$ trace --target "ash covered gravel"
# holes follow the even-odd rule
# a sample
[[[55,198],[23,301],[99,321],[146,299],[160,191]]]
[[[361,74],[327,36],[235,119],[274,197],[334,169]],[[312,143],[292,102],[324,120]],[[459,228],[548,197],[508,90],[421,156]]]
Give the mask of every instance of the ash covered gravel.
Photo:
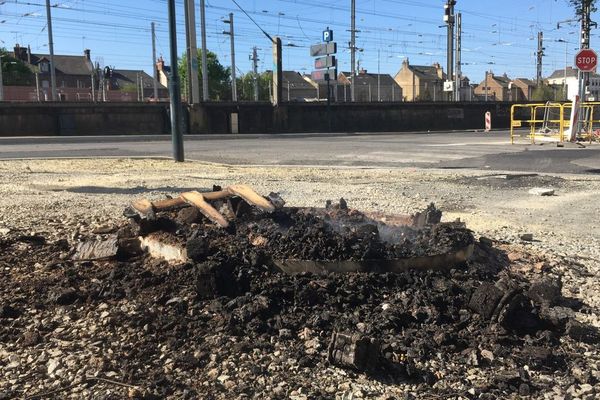
[[[401,170],[355,170],[234,168],[185,163],[174,170],[171,162],[119,160],[74,161],[0,162],[0,398],[19,398],[41,393],[43,398],[241,398],[470,398],[597,399],[600,357],[591,327],[599,327],[600,246],[597,223],[599,184],[595,179],[565,177],[558,185],[557,196],[542,199],[529,196],[525,177],[516,188],[500,185],[473,185],[466,179],[478,173]],[[74,263],[68,259],[77,241],[95,235],[99,237],[124,222],[117,217],[126,203],[142,196],[157,198],[187,189],[207,189],[215,182],[225,185],[237,182],[248,183],[262,193],[277,191],[293,206],[320,206],[328,199],[345,198],[357,209],[404,213],[414,212],[433,202],[445,212],[445,221],[460,218],[477,233],[491,238],[494,246],[478,245],[472,262],[452,271],[394,275],[354,274],[347,276],[286,276],[264,266],[253,255],[216,255],[204,262],[174,267],[146,258],[128,261]],[[472,295],[486,284],[515,291],[541,323],[538,327],[512,329],[471,309]],[[381,360],[376,371],[362,372],[329,364],[327,350],[333,331],[369,336],[381,341]],[[531,286],[546,278],[562,281],[561,297],[549,306],[540,301],[543,297],[531,295]],[[523,242],[518,236],[533,232],[534,242]],[[220,278],[214,271],[226,271]]]

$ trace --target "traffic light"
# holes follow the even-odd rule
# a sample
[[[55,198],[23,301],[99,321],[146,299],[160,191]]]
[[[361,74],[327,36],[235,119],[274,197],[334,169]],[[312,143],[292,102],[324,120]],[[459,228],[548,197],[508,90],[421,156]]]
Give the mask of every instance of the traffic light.
[[[454,23],[454,7],[456,4],[456,0],[448,0],[446,4],[444,4],[444,14],[443,21],[450,24]]]

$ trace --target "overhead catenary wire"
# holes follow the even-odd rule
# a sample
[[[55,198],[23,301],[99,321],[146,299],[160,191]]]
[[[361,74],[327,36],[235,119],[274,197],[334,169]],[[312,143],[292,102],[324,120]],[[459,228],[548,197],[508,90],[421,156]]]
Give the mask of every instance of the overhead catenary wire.
[[[110,43],[111,37],[123,43],[130,43],[130,55],[121,51],[105,50],[98,54],[107,59],[116,58],[119,64],[135,65],[136,58],[147,57],[149,45],[148,34],[149,23],[142,22],[154,20],[159,23],[166,23],[166,18],[155,11],[152,4],[165,5],[167,0],[148,0],[148,8],[121,2],[102,3],[88,2],[84,5],[73,3],[73,7],[62,9],[59,3],[54,9],[61,10],[56,20],[62,22],[55,29],[57,38],[80,38],[82,26],[86,28],[86,43]],[[284,44],[289,43],[298,47],[285,47],[285,60],[290,60],[286,69],[309,70],[311,64],[305,50],[318,39],[311,40],[309,32],[320,31],[324,25],[332,22],[339,41],[346,41],[349,34],[346,20],[332,16],[350,12],[349,3],[323,3],[312,0],[274,0],[264,5],[270,10],[244,9],[255,20],[240,18],[236,28],[236,40],[240,46],[251,48],[264,33],[256,30],[255,22],[260,26],[275,25],[275,18],[280,22],[281,34]],[[357,12],[376,17],[384,22],[376,27],[366,19],[356,23],[362,31],[357,45],[365,49],[360,55],[366,68],[371,63],[378,49],[382,52],[382,68],[393,74],[398,70],[403,57],[410,57],[413,63],[430,64],[436,61],[443,61],[443,46],[438,42],[444,35],[431,29],[433,18],[410,18],[421,22],[409,22],[396,12],[388,13],[380,7],[365,9],[359,1]],[[528,42],[526,38],[534,33],[534,28],[528,27],[527,23],[537,24],[537,20],[519,16],[515,18],[503,17],[488,14],[464,27],[464,46],[463,61],[468,73],[477,66],[486,65],[488,60],[494,61],[493,68],[501,73],[505,71],[512,75],[532,76],[534,71],[531,67],[532,55],[535,50],[533,41]],[[207,5],[207,20],[216,22],[228,12],[238,10],[233,2],[213,2]],[[325,14],[309,15],[298,10],[279,15],[277,7],[288,7],[295,4],[301,6],[328,10],[330,17],[325,19]],[[491,29],[481,20],[506,21],[516,20],[503,30],[499,37],[487,33]],[[406,5],[405,9],[426,8],[433,9],[437,7],[420,1],[400,0],[376,0],[388,3]],[[556,59],[564,57],[564,50],[548,46],[548,68],[557,63]],[[36,16],[23,18],[19,26],[11,24],[11,28],[31,30],[28,26],[35,26]],[[33,11],[36,6],[27,6],[6,1],[20,15]],[[213,46],[223,41],[222,35],[212,28],[206,33]],[[80,54],[80,50],[60,45],[65,41],[60,40],[56,49],[62,54]],[[349,69],[348,53],[341,52],[339,59],[341,68]],[[161,28],[157,33],[159,49],[165,40],[166,30]],[[471,53],[467,49],[475,47],[474,43],[481,45],[482,49]],[[549,30],[553,22],[542,21],[540,25]],[[221,59],[228,52],[224,47],[217,52]],[[461,12],[481,13],[466,6]],[[513,48],[503,42],[519,42]],[[29,0],[28,3],[41,4],[38,0]],[[117,36],[123,30],[129,31],[125,35]],[[261,61],[261,68],[271,64]],[[2,19],[11,18],[3,12]],[[251,69],[249,61],[243,68]],[[182,8],[178,13],[178,18],[182,18]],[[66,13],[73,14],[74,18],[66,17]],[[58,20],[61,16],[72,21]],[[25,39],[33,37],[25,33]],[[96,35],[87,34],[88,29]]]

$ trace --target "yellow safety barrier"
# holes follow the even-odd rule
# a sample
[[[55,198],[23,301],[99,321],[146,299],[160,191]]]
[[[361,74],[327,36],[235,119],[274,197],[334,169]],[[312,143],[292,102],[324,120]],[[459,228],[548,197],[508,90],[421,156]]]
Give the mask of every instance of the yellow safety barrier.
[[[570,118],[572,106],[572,102],[564,103],[555,103],[550,102],[546,103],[516,104],[511,106],[511,123],[510,130],[511,144],[514,144],[516,138],[528,138],[531,144],[535,144],[536,139],[550,140],[560,142],[565,142],[565,132],[570,126]],[[583,102],[581,106],[580,122],[583,129],[578,133],[577,138],[584,140],[589,140],[590,144],[593,140],[600,140],[600,119],[593,119],[595,115],[600,118],[600,102]]]

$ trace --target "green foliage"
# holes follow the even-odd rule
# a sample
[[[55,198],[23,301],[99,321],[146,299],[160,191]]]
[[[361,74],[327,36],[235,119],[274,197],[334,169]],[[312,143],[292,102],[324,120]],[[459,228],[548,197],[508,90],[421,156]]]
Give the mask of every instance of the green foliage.
[[[209,98],[212,100],[231,100],[231,69],[220,64],[220,63],[216,54],[208,50],[207,55],[207,64],[209,83]],[[185,53],[181,58],[178,67],[183,87],[187,87],[188,83],[187,62],[187,56]],[[198,48],[198,54],[197,58],[198,66],[198,74],[200,93],[202,93],[202,50]]]
[[[0,48],[2,73],[3,77],[3,84],[7,86],[27,86],[35,83],[35,77],[31,70],[21,61],[16,59],[4,48]]]
[[[238,99],[242,101],[254,101],[254,82],[255,82],[253,73],[246,73],[236,79],[237,85]],[[258,101],[270,101],[270,96],[269,87],[271,83],[271,73],[265,73],[259,74],[257,78],[258,88]]]
[[[124,85],[119,89],[123,92],[132,93],[137,93],[139,89],[139,87],[134,83],[128,83]]]
[[[544,101],[542,102],[561,100],[562,96],[562,88],[542,84],[533,91],[532,96],[532,101]]]
[[[584,5],[587,5],[586,4],[590,6],[590,12],[593,13],[597,11],[596,2],[598,0],[569,0],[570,5],[575,9],[576,13],[576,15],[581,16],[583,13]]]

